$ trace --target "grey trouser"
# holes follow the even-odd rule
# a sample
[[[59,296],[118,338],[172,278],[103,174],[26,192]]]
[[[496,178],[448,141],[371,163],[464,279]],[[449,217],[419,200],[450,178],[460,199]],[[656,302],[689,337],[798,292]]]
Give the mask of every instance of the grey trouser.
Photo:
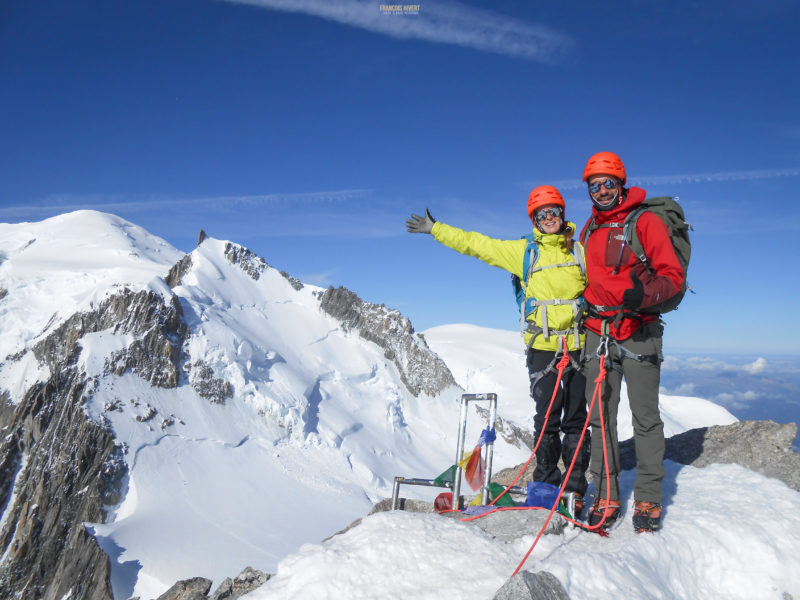
[[[663,328],[659,321],[643,324],[629,339],[617,343],[610,337],[608,346],[609,355],[606,359],[607,375],[601,387],[609,473],[606,477],[602,443],[599,399],[591,411],[592,440],[590,469],[595,485],[597,498],[606,498],[606,487],[610,492],[610,500],[619,500],[618,475],[620,471],[620,457],[617,434],[617,418],[622,377],[625,377],[632,418],[637,461],[634,501],[662,502],[662,483],[665,473],[663,463],[665,444],[662,421],[658,407]],[[585,348],[588,361],[585,370],[587,385],[587,403],[591,403],[599,370],[599,359],[595,354],[601,339],[595,332],[587,331]],[[653,362],[625,356],[618,344],[634,355],[660,357]]]

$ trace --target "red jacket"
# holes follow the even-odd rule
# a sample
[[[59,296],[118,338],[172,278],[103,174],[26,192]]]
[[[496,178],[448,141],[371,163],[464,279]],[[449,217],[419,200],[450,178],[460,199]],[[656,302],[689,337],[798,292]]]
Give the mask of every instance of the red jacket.
[[[583,296],[590,305],[611,307],[622,305],[624,291],[633,287],[632,274],[636,274],[643,283],[644,291],[643,308],[662,302],[679,292],[684,278],[684,273],[672,247],[667,227],[659,217],[646,211],[638,218],[636,230],[653,271],[651,275],[626,244],[618,273],[613,273],[619,257],[622,243],[622,224],[626,216],[645,199],[646,193],[642,188],[631,187],[622,203],[613,210],[604,212],[593,209],[593,216],[597,224],[619,223],[619,227],[597,228],[589,235],[585,248],[585,255],[588,284]],[[642,314],[635,318],[625,317],[616,326],[612,324],[610,334],[619,341],[628,339],[643,323],[659,319],[657,315]],[[600,335],[601,318],[587,318],[585,322],[587,328]],[[614,317],[618,311],[601,311],[600,315]],[[584,227],[589,225],[590,219]]]

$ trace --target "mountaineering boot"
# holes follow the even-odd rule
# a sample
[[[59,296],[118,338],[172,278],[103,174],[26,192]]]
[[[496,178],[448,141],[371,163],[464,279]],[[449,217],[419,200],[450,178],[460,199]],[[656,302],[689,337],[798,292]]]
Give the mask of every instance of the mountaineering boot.
[[[632,520],[634,529],[636,533],[647,532],[654,532],[660,529],[661,523],[660,524],[662,506],[658,503],[654,503],[643,501],[638,501],[634,503],[634,514]]]
[[[615,500],[596,499],[589,514],[588,521],[591,528],[602,522],[600,529],[605,530],[611,527],[615,521],[619,518],[621,509],[619,501]]]

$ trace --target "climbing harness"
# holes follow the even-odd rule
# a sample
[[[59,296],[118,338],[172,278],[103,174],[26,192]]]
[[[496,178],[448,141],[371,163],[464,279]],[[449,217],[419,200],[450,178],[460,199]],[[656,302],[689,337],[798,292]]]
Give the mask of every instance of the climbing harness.
[[[577,362],[568,352],[566,338],[559,336],[559,340],[561,349],[554,353],[553,359],[544,368],[529,375],[531,381],[530,385],[531,395],[539,381],[550,373],[558,370],[559,374],[554,390],[554,397],[564,371],[568,366],[576,371],[581,371],[584,358],[583,348]],[[566,365],[562,366],[565,361]]]
[[[580,330],[581,318],[584,308],[584,301],[582,296],[571,299],[538,299],[532,296],[526,298],[526,291],[529,287],[534,274],[547,269],[577,266],[580,270],[582,276],[586,277],[586,268],[583,254],[580,247],[574,245],[571,252],[573,258],[572,262],[566,262],[541,266],[537,266],[539,255],[538,243],[532,233],[523,237],[528,241],[523,262],[523,276],[521,280],[517,276],[512,276],[512,281],[520,308],[522,332],[532,334],[527,347],[532,345],[537,336],[542,335],[546,338],[555,335],[560,337],[572,334],[577,348]],[[556,330],[549,328],[548,311],[548,306],[571,305],[573,314],[573,327],[569,329]],[[527,318],[539,308],[541,311],[541,327]]]

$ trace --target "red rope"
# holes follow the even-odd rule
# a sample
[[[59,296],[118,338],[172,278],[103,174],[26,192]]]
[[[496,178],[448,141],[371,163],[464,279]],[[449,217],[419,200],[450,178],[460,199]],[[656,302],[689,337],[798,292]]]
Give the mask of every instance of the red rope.
[[[604,414],[602,400],[602,384],[606,377],[607,373],[605,366],[605,353],[599,356],[599,372],[594,381],[595,386],[586,419],[578,443],[554,504],[550,509],[545,522],[531,546],[511,576],[517,575],[524,565],[542,536],[558,506],[581,449],[595,404],[599,399],[599,409],[603,447],[603,453],[606,478],[606,507],[610,501],[610,471],[609,467]],[[561,516],[567,521],[588,531],[596,531],[599,535],[608,536],[601,528],[608,515],[604,508],[602,518],[597,524],[590,526],[570,518]],[[544,425],[542,431],[544,431],[563,372],[569,362],[569,357],[566,352],[559,363],[559,372],[553,396],[546,412]],[[542,507],[526,507],[498,507],[475,516],[459,519],[463,521],[472,521],[496,512],[508,510],[549,510]],[[535,454],[542,437],[540,433],[540,438],[535,447],[531,457],[514,480],[490,505],[491,506],[515,484],[525,470]],[[459,512],[455,510],[439,512]]]
[[[586,420],[576,449],[567,473],[564,478],[555,502],[549,513],[545,522],[533,543],[511,576],[517,575],[531,554],[547,527],[559,503],[580,451],[596,400],[600,399],[599,409],[601,421],[601,430],[603,438],[603,451],[607,480],[610,479],[605,434],[605,426],[603,414],[601,385],[606,376],[605,361],[605,356],[601,355],[599,361],[599,376],[594,380],[596,384]],[[593,526],[588,526],[580,524],[583,528],[592,531],[600,528],[606,519],[606,513],[604,509],[602,521]],[[610,487],[607,482],[606,489],[606,501],[610,502]]]

